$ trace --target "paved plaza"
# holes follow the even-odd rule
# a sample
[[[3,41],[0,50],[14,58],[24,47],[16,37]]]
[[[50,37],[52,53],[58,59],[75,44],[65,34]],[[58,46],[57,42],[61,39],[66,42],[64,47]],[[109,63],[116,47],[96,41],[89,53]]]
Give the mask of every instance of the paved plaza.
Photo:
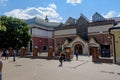
[[[75,58],[75,56],[72,61],[67,61],[63,62],[63,66],[61,67],[57,66],[60,64],[58,60],[50,60],[38,58],[22,58],[18,57],[16,58],[16,62],[12,62],[13,58],[11,57],[7,60],[3,60],[4,66],[3,64],[3,69],[2,73],[3,80],[120,80],[120,65],[104,63],[93,63],[92,60],[91,56],[79,56],[79,60],[77,62]]]

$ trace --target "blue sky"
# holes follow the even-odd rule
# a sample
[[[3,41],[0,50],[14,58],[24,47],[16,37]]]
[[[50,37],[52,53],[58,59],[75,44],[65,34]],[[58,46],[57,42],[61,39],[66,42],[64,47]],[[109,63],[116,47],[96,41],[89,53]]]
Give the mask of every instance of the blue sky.
[[[73,17],[73,18],[77,19],[79,18],[81,13],[87,17],[89,19],[91,19],[93,14],[96,12],[100,13],[102,15],[106,18],[116,17],[120,17],[120,0],[0,0],[0,15],[5,15],[15,17],[22,19],[27,19],[35,17],[35,16],[43,18],[47,15],[50,21],[55,21],[62,22],[64,23],[69,17]]]

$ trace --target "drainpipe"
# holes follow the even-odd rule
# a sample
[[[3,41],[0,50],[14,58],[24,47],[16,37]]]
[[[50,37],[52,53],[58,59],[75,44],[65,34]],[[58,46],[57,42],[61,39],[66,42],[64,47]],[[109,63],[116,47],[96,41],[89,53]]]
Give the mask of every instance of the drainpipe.
[[[113,44],[114,48],[114,61],[116,64],[116,53],[115,42],[115,35],[110,33],[112,28],[109,29],[109,34],[113,36],[113,40],[114,46]]]

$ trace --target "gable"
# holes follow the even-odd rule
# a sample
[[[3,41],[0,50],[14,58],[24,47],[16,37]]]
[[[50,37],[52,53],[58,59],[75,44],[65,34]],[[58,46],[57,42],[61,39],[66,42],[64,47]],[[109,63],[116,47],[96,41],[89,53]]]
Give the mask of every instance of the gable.
[[[92,21],[95,22],[100,21],[104,21],[105,19],[103,16],[96,12],[92,17]]]
[[[96,41],[94,38],[90,38],[89,42],[89,46],[94,46],[99,47],[100,46]]]
[[[65,25],[71,25],[75,24],[75,19],[71,17],[69,17],[67,21],[66,20]]]
[[[81,43],[83,47],[85,44],[88,44],[87,41],[86,41],[79,36],[77,36],[69,45],[71,46],[75,43]]]
[[[84,25],[88,23],[89,22],[87,18],[83,15],[82,14],[78,20],[77,20],[76,24],[79,25]]]

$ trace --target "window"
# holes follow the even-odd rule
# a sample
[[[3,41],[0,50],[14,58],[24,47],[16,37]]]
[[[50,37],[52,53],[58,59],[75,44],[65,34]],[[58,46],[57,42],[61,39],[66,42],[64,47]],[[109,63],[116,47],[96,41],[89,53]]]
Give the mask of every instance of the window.
[[[47,46],[43,46],[43,51],[47,51]]]

